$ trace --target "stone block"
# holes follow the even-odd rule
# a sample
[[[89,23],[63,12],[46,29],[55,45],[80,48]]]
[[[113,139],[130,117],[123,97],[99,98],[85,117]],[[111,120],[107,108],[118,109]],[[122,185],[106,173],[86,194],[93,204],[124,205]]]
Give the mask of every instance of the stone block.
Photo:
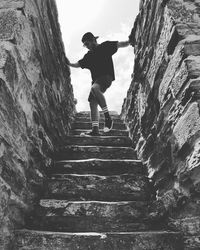
[[[187,158],[187,160],[184,168],[182,168],[178,169],[179,176],[180,180],[183,180],[183,182],[190,180],[190,185],[191,193],[192,191],[195,195],[196,197],[200,192],[200,169],[199,165],[200,151],[200,141],[198,140],[197,140],[194,145],[194,148],[192,152]]]
[[[185,55],[189,56],[191,55],[195,56],[199,56],[200,54],[200,36],[198,35],[191,35],[187,36],[187,38],[183,40],[184,46],[184,51]]]
[[[169,90],[170,84],[173,79],[179,68],[179,66],[183,58],[182,49],[183,51],[183,45],[181,45],[177,47],[174,53],[172,58],[169,63],[160,85],[159,88],[158,98],[160,102],[161,107],[162,105],[163,104],[167,94]]]
[[[15,30],[18,23],[18,16],[17,11],[11,10],[0,10],[0,40],[13,40],[15,36]]]
[[[169,226],[174,229],[172,230],[177,230],[181,232],[182,234],[187,235],[199,235],[200,233],[200,217],[191,217],[193,216],[181,219],[170,219]]]
[[[190,236],[186,237],[185,235],[184,240],[184,250],[196,250],[200,249],[200,235],[195,235],[197,236],[192,236],[188,237]]]
[[[25,0],[1,0],[0,5],[0,9],[5,9],[9,8],[14,9],[20,9],[24,8],[25,4]]]
[[[160,36],[158,38],[157,46],[154,54],[153,55],[152,59],[149,66],[147,76],[146,76],[151,87],[153,87],[156,74],[163,60],[163,57],[166,52],[166,50],[170,40],[173,33],[173,23],[167,10],[166,8],[163,14],[164,18],[164,20],[162,23],[162,28],[160,28],[161,32]]]
[[[181,90],[184,91],[184,88],[182,88],[186,85],[186,81],[188,81],[188,72],[185,62],[183,62],[179,68],[178,67],[177,71],[174,76],[170,84],[171,93],[173,97],[177,97],[178,93],[179,95]]]
[[[175,137],[178,144],[179,149],[199,131],[200,124],[199,107],[197,102],[190,104],[188,108],[184,114],[182,115],[174,128],[173,133]]]
[[[190,1],[174,0],[173,1],[169,1],[167,4],[167,7],[171,16],[172,16],[176,23],[181,23],[188,24],[188,29],[190,29],[190,23],[199,23],[198,10],[199,12],[198,5],[197,6],[195,2]]]
[[[191,78],[196,78],[200,76],[200,56],[190,56],[186,58],[185,61],[187,65],[188,71]]]
[[[193,35],[191,36],[198,35],[199,37],[200,33],[200,28],[199,23],[187,23],[183,22],[185,23],[177,23],[175,26],[176,29],[179,35],[183,38],[187,38],[188,36]]]
[[[7,209],[9,201],[11,194],[11,189],[5,182],[1,177],[0,179],[0,223],[3,224],[6,216],[8,216],[8,214],[6,213],[8,213]]]

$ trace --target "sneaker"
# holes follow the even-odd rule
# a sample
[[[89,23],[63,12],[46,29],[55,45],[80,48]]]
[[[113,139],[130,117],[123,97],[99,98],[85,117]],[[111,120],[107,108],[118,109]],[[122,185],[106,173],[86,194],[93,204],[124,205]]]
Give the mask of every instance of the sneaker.
[[[113,120],[110,118],[106,118],[105,121],[104,130],[102,130],[106,133],[112,130],[113,124]]]
[[[88,131],[90,132],[84,132],[79,135],[85,137],[97,136],[101,136],[102,135],[98,132],[92,131]]]

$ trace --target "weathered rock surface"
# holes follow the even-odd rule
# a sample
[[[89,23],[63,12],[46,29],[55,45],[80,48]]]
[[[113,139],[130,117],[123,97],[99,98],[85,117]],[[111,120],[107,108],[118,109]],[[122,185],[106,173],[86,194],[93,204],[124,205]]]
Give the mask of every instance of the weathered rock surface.
[[[81,129],[79,128],[86,130],[92,129],[91,128],[91,122],[75,122],[72,124],[72,128],[75,129]],[[113,129],[116,129],[121,130],[126,129],[126,127],[124,123],[114,122],[113,125]],[[103,129],[104,125],[104,123],[102,122],[99,123],[99,128],[102,129]]]
[[[176,233],[171,233],[163,231],[145,232],[116,233],[67,233],[31,231],[16,231],[17,239],[17,245],[22,247],[20,249],[39,250],[58,250],[75,249],[84,250],[88,249],[95,250],[154,250],[182,250],[183,248],[180,236]]]
[[[20,230],[16,231],[16,250],[28,249],[67,249],[71,250],[78,249],[93,249],[128,250],[134,249],[147,250],[164,249],[177,250],[182,249],[181,235],[170,231],[154,232],[148,231],[158,229],[157,225],[151,221],[149,214],[149,206],[155,196],[155,194],[147,177],[147,171],[140,161],[132,159],[125,159],[134,153],[129,144],[123,147],[124,153],[118,152],[118,155],[113,156],[113,147],[103,146],[99,146],[103,140],[105,145],[115,143],[117,139],[115,135],[112,143],[112,136],[104,136],[96,140],[96,145],[90,146],[90,150],[84,154],[81,154],[81,150],[85,151],[86,147],[81,140],[76,141],[78,145],[71,145],[67,141],[68,147],[80,149],[75,154],[69,153],[67,156],[68,160],[62,160],[58,159],[54,166],[49,170],[46,188],[41,196],[40,204],[36,204],[33,211],[26,218],[26,230]],[[91,138],[85,138],[85,143],[90,142],[94,143]],[[165,229],[163,221],[159,225],[159,229]],[[95,147],[98,149],[94,158],[93,152]],[[66,145],[59,149],[64,148],[66,151]],[[117,149],[121,148],[119,143]]]
[[[122,130],[114,129],[105,134],[102,129],[100,129],[100,133],[104,136],[127,136],[129,135],[129,131],[127,130]],[[87,129],[74,129],[70,131],[70,135],[80,135],[82,133],[89,132],[87,131],[92,129],[85,130]]]
[[[52,164],[52,158],[53,152],[56,148],[59,141],[68,134],[74,110],[74,100],[68,67],[65,66],[64,49],[57,17],[57,12],[54,0],[2,0],[0,3],[0,236],[0,249],[14,249],[9,246],[9,241],[12,237],[12,228],[22,228],[24,224],[24,215],[30,210],[42,187],[45,176],[44,170]]]
[[[5,9],[9,8],[14,9],[20,9],[25,7],[25,0],[1,0],[0,7],[0,9]]]
[[[150,0],[142,0],[140,6],[140,12],[137,17],[131,37],[135,52],[135,63],[132,82],[127,94],[122,110],[122,115],[128,124],[134,147],[140,159],[147,164],[150,176],[157,191],[158,205],[157,215],[160,210],[169,215],[169,224],[173,229],[181,231],[185,235],[186,239],[185,249],[200,249],[200,240],[198,244],[200,218],[195,214],[198,208],[200,173],[199,155],[200,117],[199,103],[200,49],[199,1],[181,0],[162,1]],[[159,208],[162,202],[163,209]],[[194,239],[192,235],[196,235]]]
[[[34,217],[34,221],[29,221],[30,229],[37,229],[54,231],[77,232],[96,232],[119,231],[137,231],[148,229],[149,227],[148,223],[144,223],[145,219],[147,219],[147,211],[148,205],[146,202],[138,201],[109,202],[97,201],[74,201],[56,200],[50,199],[52,200],[40,200],[40,208],[37,208],[37,215],[38,221]]]
[[[111,146],[115,147],[119,146],[124,147],[131,147],[132,143],[130,138],[126,136],[109,136],[93,137],[85,137],[78,135],[76,136],[67,136],[65,140],[65,145],[83,145],[93,146],[97,144],[100,146]]]
[[[135,158],[135,154],[134,150],[130,147],[124,147],[98,146],[85,146],[73,145],[71,146],[66,146],[59,149],[55,154],[55,160],[63,160],[84,159],[93,158],[112,159],[133,159]]]
[[[93,174],[104,175],[106,174],[107,176],[117,174],[121,174],[130,173],[130,174],[147,176],[147,172],[143,165],[142,165],[140,161],[136,160],[126,159],[121,160],[121,159],[115,160],[117,159],[85,159],[83,160],[69,160],[59,161],[50,169],[50,173],[55,175],[56,174],[71,174],[69,173],[76,174]]]
[[[130,174],[116,175],[107,176],[93,175],[83,175],[78,174],[60,175],[52,176],[52,178],[48,180],[48,183],[46,187],[46,192],[45,197],[49,198],[71,200],[85,200],[114,201],[118,201],[125,200],[123,201],[138,200],[148,200],[152,191],[148,182],[144,176],[135,175],[128,173]]]

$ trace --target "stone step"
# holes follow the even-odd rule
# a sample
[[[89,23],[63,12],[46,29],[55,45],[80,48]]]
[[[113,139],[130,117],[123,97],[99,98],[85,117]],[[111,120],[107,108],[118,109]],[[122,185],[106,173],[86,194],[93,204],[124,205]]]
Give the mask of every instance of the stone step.
[[[77,250],[75,249],[84,250],[183,250],[180,233],[163,231],[145,232],[132,232],[128,233],[124,232],[120,233],[89,233],[91,232],[83,233],[59,233],[39,231],[20,230],[15,232],[16,238],[16,250],[23,250],[27,249],[32,250]],[[24,248],[20,248],[24,246]]]
[[[147,219],[148,211],[148,203],[140,201],[107,202],[95,201],[75,201],[59,200],[48,199],[40,201],[40,206],[36,210],[37,215],[32,217],[32,220],[28,221],[27,225],[31,225],[29,229],[36,229],[52,231],[79,232],[86,232],[88,231],[93,232],[102,231],[100,232],[115,231],[128,231],[145,230],[149,229],[148,223],[145,223]]]
[[[83,118],[89,117],[90,119],[90,111],[84,111],[76,113],[75,118],[76,119],[78,117],[85,117]],[[109,111],[110,116],[113,117],[120,118],[120,114],[119,116],[118,112],[114,111]],[[102,111],[99,111],[99,116],[104,118],[104,115]]]
[[[75,116],[75,122],[91,122],[91,120],[90,116]],[[112,120],[117,123],[123,123],[123,120],[118,116],[111,116]],[[99,121],[103,123],[105,119],[103,115],[99,117]]]
[[[86,174],[109,175],[113,175],[129,173],[130,174],[147,176],[147,172],[146,168],[142,165],[141,161],[137,160],[131,160],[122,159],[124,160],[118,159],[120,160],[110,159],[86,159],[82,160],[68,160],[60,161],[56,162],[54,167],[50,169],[49,173],[52,174],[73,174],[71,173],[78,174]]]
[[[85,233],[70,233],[52,232],[24,230],[15,231],[15,250],[183,250],[182,239],[179,233],[166,231],[133,232],[127,233],[128,232],[112,233],[93,233],[89,232]]]
[[[91,137],[87,137],[79,136],[74,135],[76,136],[67,136],[65,142],[66,145],[88,145],[109,146],[113,146],[130,147],[132,144],[131,140],[129,137],[125,136],[107,136]]]
[[[123,130],[113,129],[107,133],[104,133],[103,130],[100,129],[100,134],[101,132],[102,136],[127,136],[128,138],[129,134],[129,131],[127,130]],[[79,129],[72,129],[71,131],[70,129],[70,134],[68,135],[81,135],[79,134],[84,133],[90,131],[90,128],[89,130]]]
[[[91,122],[85,122],[87,121],[81,122],[77,122],[75,121],[72,125],[72,129],[78,129],[89,130],[93,127],[91,127]],[[120,130],[127,130],[126,125],[124,123],[120,122],[114,122],[113,125],[113,129]],[[104,128],[104,123],[102,122],[99,123],[99,128],[102,129]]]
[[[136,158],[136,154],[132,147],[120,147],[100,146],[82,146],[74,145],[72,146],[65,146],[60,148],[55,154],[55,160],[69,160],[88,159],[92,158],[109,159],[134,159]]]
[[[49,179],[47,183],[46,188],[45,198],[51,199],[57,199],[74,200],[78,201],[83,200],[114,201],[126,201],[135,200],[142,201],[149,200],[151,191],[153,193],[147,178],[141,176],[137,176],[129,174],[107,176],[91,175],[64,174],[66,175],[56,175]]]

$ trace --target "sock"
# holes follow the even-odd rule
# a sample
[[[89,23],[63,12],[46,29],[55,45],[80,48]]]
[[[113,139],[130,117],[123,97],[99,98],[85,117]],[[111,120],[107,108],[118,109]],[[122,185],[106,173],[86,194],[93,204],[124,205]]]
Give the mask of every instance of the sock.
[[[99,132],[99,122],[97,121],[92,121],[92,131]]]
[[[105,108],[102,108],[103,113],[105,117],[106,118],[108,118],[106,119],[110,118],[109,112],[107,106],[103,107]]]

